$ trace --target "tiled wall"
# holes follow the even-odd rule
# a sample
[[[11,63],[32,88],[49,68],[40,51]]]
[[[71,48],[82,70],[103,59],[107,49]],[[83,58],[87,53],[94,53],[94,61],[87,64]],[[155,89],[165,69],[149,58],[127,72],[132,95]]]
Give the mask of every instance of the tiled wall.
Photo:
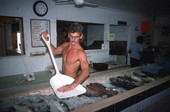
[[[168,81],[160,85],[147,90],[141,93],[135,95],[124,100],[112,105],[108,107],[106,107],[96,112],[121,112],[119,111],[126,112],[138,112],[147,107],[148,106],[149,106],[155,102],[168,95],[170,95],[170,88],[169,90],[170,81]]]

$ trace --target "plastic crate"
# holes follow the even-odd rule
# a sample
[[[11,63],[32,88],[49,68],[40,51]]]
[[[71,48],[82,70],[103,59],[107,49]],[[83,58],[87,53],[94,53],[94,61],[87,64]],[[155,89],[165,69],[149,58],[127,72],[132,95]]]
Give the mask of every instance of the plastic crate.
[[[143,64],[142,67],[142,72],[151,73],[152,74],[159,75],[161,71],[163,68],[164,67],[154,64]]]
[[[99,71],[103,71],[108,69],[108,64],[102,63],[93,63],[93,67],[94,69]]]
[[[161,66],[163,67],[163,70],[166,74],[168,72],[169,74],[170,70],[170,58],[161,57],[157,57],[156,59],[155,57],[155,63],[156,63]]]

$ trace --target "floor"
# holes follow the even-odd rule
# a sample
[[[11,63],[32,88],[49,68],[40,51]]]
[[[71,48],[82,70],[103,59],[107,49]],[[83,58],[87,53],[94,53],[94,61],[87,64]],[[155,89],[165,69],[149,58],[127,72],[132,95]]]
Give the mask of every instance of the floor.
[[[141,111],[142,112],[161,112],[159,111],[164,112],[169,112],[170,110],[170,106],[169,108],[170,104],[170,101],[169,103],[170,99],[170,95],[168,96],[167,96],[159,101],[157,102],[156,102],[150,106],[149,106]]]
[[[120,112],[169,112],[170,108],[169,106],[170,104],[170,89],[166,89],[168,90],[165,90],[155,95],[150,97],[151,98],[145,99],[145,100],[138,103],[129,107],[126,109]]]

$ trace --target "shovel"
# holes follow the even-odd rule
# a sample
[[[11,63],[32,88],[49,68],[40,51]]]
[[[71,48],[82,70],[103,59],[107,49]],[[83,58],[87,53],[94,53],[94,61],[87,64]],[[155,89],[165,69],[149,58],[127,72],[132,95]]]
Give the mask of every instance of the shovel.
[[[70,84],[75,80],[72,77],[62,74],[59,72],[57,65],[55,62],[55,61],[52,51],[50,47],[50,37],[48,33],[47,38],[48,38],[47,40],[45,39],[44,38],[42,34],[42,39],[45,43],[49,51],[50,56],[52,60],[53,66],[54,64],[54,68],[56,72],[56,73],[50,80],[50,85],[52,86],[53,90],[59,99],[60,98],[67,98],[80,95],[86,92],[86,89],[81,85],[80,84],[72,90],[67,92],[58,92],[57,89],[68,84]]]

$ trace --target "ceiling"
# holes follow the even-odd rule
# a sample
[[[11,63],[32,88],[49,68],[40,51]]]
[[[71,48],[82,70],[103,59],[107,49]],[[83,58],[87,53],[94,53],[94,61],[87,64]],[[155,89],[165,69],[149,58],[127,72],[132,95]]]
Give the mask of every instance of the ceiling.
[[[170,0],[86,0],[88,1],[92,1],[98,4],[100,8],[101,7],[104,7],[114,9],[129,11],[133,12],[137,12],[149,15],[155,16],[166,15],[170,15]]]
[[[102,8],[116,9],[119,10],[127,11],[140,13],[153,16],[170,15],[170,0],[84,0],[87,1],[92,2],[98,4],[99,7]],[[69,0],[52,0],[55,1],[71,1]]]

